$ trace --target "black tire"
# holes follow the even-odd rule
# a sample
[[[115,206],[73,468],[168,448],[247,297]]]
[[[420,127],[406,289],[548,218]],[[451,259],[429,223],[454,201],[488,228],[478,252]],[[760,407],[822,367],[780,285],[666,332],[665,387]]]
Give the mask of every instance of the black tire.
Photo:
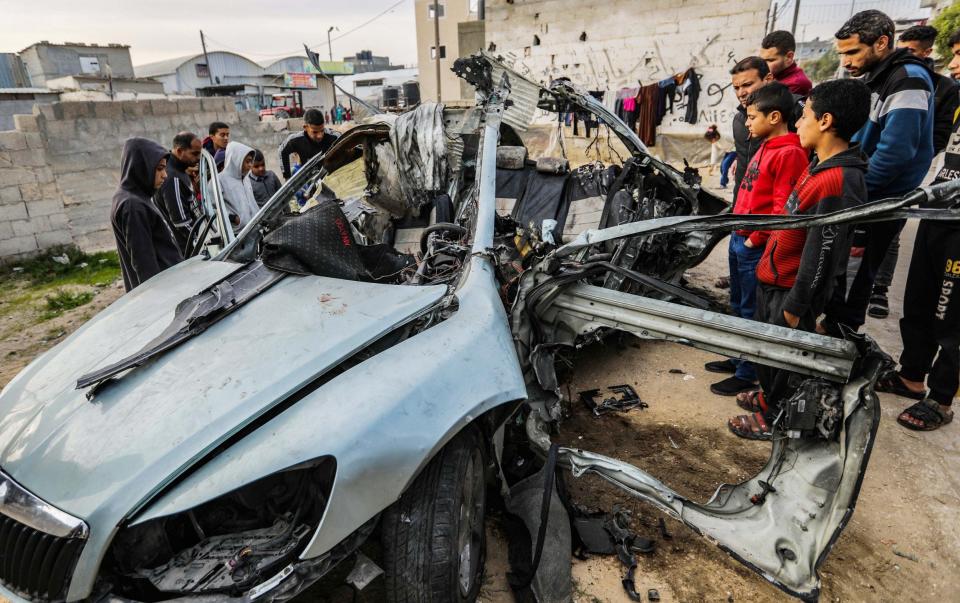
[[[397,502],[384,512],[382,523],[382,536],[386,599],[387,603],[471,603],[475,601],[481,587],[486,546],[484,528],[487,456],[476,429],[469,428],[459,434],[438,453]],[[465,552],[465,564],[461,569],[461,552]]]

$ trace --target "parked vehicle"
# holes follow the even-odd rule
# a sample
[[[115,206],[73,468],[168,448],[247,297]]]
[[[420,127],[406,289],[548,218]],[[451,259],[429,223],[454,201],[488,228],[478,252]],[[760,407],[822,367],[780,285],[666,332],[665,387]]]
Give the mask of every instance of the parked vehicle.
[[[303,116],[305,109],[303,105],[303,95],[301,91],[291,91],[280,94],[274,94],[271,98],[270,106],[259,110],[259,116],[262,121],[265,118],[280,119],[297,118]]]
[[[352,128],[325,154],[309,160],[234,239],[216,237],[226,225],[214,178],[203,180],[209,218],[192,244],[203,251],[128,293],[26,368],[0,394],[0,596],[13,601],[285,601],[304,590],[380,530],[388,601],[474,601],[482,580],[487,482],[495,481],[514,503],[550,457],[576,477],[593,472],[692,527],[779,588],[807,600],[819,596],[817,569],[851,517],[880,416],[873,384],[886,359],[865,337],[839,340],[717,314],[681,284],[681,276],[731,230],[748,226],[799,227],[830,221],[871,219],[916,203],[919,197],[820,218],[729,215],[722,201],[700,188],[695,172],[681,173],[650,155],[634,133],[588,94],[561,80],[547,89],[524,79],[485,54],[458,61],[457,72],[479,90],[483,103],[467,110],[424,104],[409,113]],[[554,353],[615,331],[673,341],[794,370],[808,377],[797,393],[810,403],[778,423],[770,461],[755,477],[723,487],[704,505],[687,499],[653,476],[618,459],[550,444],[550,427],[561,421]],[[588,166],[571,171],[562,159],[528,160],[520,135],[537,111],[592,111],[618,135],[631,154],[621,166]],[[532,588],[545,601],[570,596],[569,552],[547,539],[543,556],[569,562],[541,566]],[[354,194],[336,176],[360,161],[365,180]],[[551,507],[549,539],[569,532],[562,506]],[[311,200],[300,211],[290,201],[306,186]],[[948,190],[920,191],[924,199],[943,199]]]

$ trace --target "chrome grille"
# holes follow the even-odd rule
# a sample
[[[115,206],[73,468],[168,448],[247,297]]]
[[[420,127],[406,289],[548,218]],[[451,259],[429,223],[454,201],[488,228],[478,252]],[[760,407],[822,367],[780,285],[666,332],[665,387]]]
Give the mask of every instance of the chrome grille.
[[[51,506],[25,490],[4,473],[0,472],[0,582],[8,589],[26,598],[42,601],[61,601],[65,599],[72,574],[88,534],[87,527],[83,522]]]

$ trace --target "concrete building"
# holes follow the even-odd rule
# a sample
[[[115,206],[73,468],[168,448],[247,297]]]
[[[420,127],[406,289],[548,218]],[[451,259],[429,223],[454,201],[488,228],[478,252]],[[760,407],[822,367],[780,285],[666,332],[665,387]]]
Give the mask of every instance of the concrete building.
[[[79,75],[71,75],[58,78],[48,79],[46,83],[48,88],[53,91],[69,92],[74,91],[84,91],[102,93],[106,99],[123,93],[130,93],[123,96],[126,97],[141,95],[163,96],[164,92],[162,83],[148,78],[109,78],[97,76]]]
[[[445,101],[461,99],[460,79],[450,71],[453,63],[460,55],[473,53],[477,48],[466,49],[461,53],[459,23],[479,21],[480,11],[480,0],[440,0],[438,16],[439,26],[439,46],[435,40],[434,0],[415,0],[415,15],[418,57],[419,79],[422,98],[426,101],[437,100],[436,56],[440,58],[440,98]],[[540,1],[537,5],[550,3]]]
[[[797,43],[796,59],[799,63],[801,61],[816,60],[834,48],[834,44],[833,39],[823,40],[816,38],[814,40]]]
[[[111,76],[116,79],[129,79],[135,77],[128,45],[112,44],[104,45],[76,43],[54,44],[44,41],[32,45],[20,51],[19,55],[30,77],[31,85],[41,87],[47,85],[48,80],[69,76],[89,76],[105,78]]]
[[[417,104],[407,97],[403,90],[405,85],[416,85],[418,80],[418,68],[408,68],[374,72],[366,72],[338,78],[337,82],[344,90],[365,101],[378,107],[383,107],[383,88],[399,88],[401,97],[405,105]]]
[[[392,65],[388,56],[376,56],[369,50],[363,50],[350,57],[344,57],[343,62],[352,66],[352,70],[354,74],[392,70],[403,69],[403,65]]]
[[[14,128],[14,115],[32,113],[34,104],[49,104],[60,100],[59,93],[45,88],[16,87],[12,88],[0,88],[0,133]]]
[[[232,96],[240,109],[254,110],[269,106],[273,96],[298,90],[303,92],[305,106],[333,106],[334,89],[325,78],[318,77],[314,68],[304,56],[292,56],[260,64],[234,52],[214,51],[205,55],[201,53],[138,66],[135,71],[140,78],[151,78],[160,82],[166,94],[197,96]],[[352,73],[351,68],[342,62],[321,62],[321,67],[327,75],[339,75]]]

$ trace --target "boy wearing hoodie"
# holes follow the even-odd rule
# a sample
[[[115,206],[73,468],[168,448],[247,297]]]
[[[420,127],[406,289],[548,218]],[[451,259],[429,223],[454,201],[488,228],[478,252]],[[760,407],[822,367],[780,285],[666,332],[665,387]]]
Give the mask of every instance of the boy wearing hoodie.
[[[182,256],[173,233],[162,214],[153,203],[151,199],[166,177],[168,151],[159,144],[144,138],[130,138],[125,142],[121,159],[121,172],[120,185],[113,197],[111,212],[111,223],[116,240],[125,288],[128,292],[161,271],[182,261]]]
[[[867,200],[866,172],[869,164],[857,144],[850,145],[850,140],[869,118],[870,90],[861,81],[846,79],[825,82],[812,90],[797,126],[799,138],[804,149],[815,152],[813,162],[803,171],[782,212],[791,215],[822,215],[860,205]],[[776,325],[813,331],[836,282],[836,276],[844,271],[850,247],[851,225],[844,224],[803,229],[773,230],[758,267],[757,320]],[[791,393],[793,372],[758,365],[761,391],[743,393],[737,397],[738,406],[753,413],[731,418],[727,425],[736,435],[750,439],[770,439],[770,426],[783,400]]]
[[[259,210],[249,174],[252,166],[255,150],[240,142],[230,141],[226,148],[224,168],[218,175],[224,198],[235,231],[240,232]]]
[[[808,162],[807,155],[801,146],[797,134],[789,132],[789,116],[793,115],[795,100],[787,87],[779,83],[772,83],[753,91],[747,100],[747,124],[752,138],[762,141],[747,168],[739,189],[734,214],[780,214],[789,195]],[[739,230],[731,234],[728,257],[729,262],[731,305],[735,315],[750,319],[754,318],[757,284],[756,275],[757,265],[770,236],[769,231]],[[734,359],[706,363],[707,371],[735,374],[710,386],[710,391],[718,395],[730,396],[755,389],[757,381],[756,369],[751,362]]]
[[[280,180],[274,172],[266,169],[264,154],[259,150],[255,150],[250,173],[251,183],[253,191],[258,207],[263,207],[266,203],[282,186]]]

